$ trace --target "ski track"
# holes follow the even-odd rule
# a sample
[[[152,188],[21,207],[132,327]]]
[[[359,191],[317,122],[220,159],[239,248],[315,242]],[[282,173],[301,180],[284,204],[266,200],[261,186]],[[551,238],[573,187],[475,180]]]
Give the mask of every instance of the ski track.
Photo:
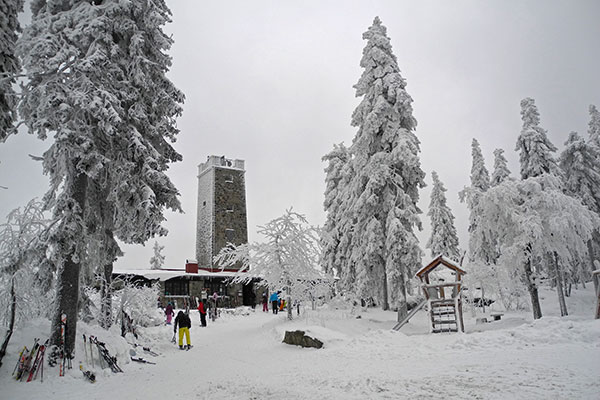
[[[190,399],[396,399],[416,397],[434,399],[452,398],[473,399],[599,399],[600,344],[593,342],[599,331],[597,323],[591,330],[577,325],[562,324],[553,330],[545,330],[544,341],[534,326],[523,326],[502,331],[475,332],[464,335],[406,335],[379,329],[333,341],[321,350],[293,347],[281,343],[281,330],[302,328],[303,321],[286,322],[284,314],[276,316],[257,311],[249,316],[221,318],[207,328],[193,327],[191,333],[193,348],[189,351],[181,351],[169,342],[172,336],[172,327],[160,327],[156,335],[165,339],[157,349],[162,355],[153,357],[138,351],[138,356],[157,362],[157,366],[130,362],[120,365],[126,373],[116,374],[96,369],[98,378],[95,384],[86,383],[77,369],[78,361],[63,379],[52,377],[43,383],[16,383],[9,378],[12,367],[8,362],[2,367],[2,400],[60,399],[64,400],[162,399],[174,396]],[[565,338],[565,331],[571,334],[573,343]],[[47,368],[45,374],[55,374],[55,369]]]

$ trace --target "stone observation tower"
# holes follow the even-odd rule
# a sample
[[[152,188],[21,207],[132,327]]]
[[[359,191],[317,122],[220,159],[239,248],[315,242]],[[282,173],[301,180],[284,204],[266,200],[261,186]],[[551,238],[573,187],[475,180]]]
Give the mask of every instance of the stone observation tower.
[[[245,188],[245,173],[244,160],[234,159],[228,159],[223,156],[210,155],[206,162],[199,165],[198,178],[198,202],[196,248],[196,257],[199,268],[215,268],[219,266],[213,265],[212,258],[229,242],[237,245],[247,243],[248,238],[247,229],[247,218]]]

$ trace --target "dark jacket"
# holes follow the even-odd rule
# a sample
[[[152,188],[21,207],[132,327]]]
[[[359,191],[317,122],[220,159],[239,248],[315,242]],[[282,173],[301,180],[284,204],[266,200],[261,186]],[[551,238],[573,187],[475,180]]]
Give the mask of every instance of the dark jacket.
[[[181,311],[180,311],[177,316],[174,323],[174,330],[178,328],[191,328],[191,321],[188,315]]]

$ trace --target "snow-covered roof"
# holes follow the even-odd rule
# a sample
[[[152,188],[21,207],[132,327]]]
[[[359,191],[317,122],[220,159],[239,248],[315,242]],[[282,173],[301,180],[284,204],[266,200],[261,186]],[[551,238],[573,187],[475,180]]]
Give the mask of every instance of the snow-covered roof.
[[[192,278],[207,277],[217,277],[228,278],[237,276],[235,272],[220,271],[214,272],[203,270],[198,270],[198,273],[188,273],[184,270],[164,270],[142,269],[122,269],[118,270],[113,270],[113,274],[128,275],[135,275],[143,277],[150,280],[154,280],[165,281],[177,277],[188,277]]]
[[[461,268],[457,262],[446,257],[442,255],[438,255],[437,257],[433,259],[430,263],[421,268],[415,275],[420,278],[423,275],[427,273],[435,268],[440,264],[442,264],[449,268],[454,270],[464,275],[466,272]]]

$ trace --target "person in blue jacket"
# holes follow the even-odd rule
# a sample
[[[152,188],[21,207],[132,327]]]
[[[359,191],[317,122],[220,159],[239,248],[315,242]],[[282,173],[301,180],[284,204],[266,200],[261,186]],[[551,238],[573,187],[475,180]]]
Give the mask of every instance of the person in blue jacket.
[[[278,313],[278,305],[279,299],[278,294],[279,293],[274,291],[270,296],[269,301],[270,301],[272,305],[273,313],[276,314]]]

